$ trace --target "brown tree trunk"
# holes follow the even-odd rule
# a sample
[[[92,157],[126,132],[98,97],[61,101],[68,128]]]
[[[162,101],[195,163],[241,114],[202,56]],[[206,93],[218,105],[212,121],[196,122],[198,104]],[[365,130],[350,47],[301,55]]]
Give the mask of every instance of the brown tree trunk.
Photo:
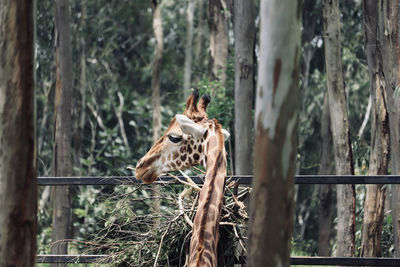
[[[387,103],[387,107],[389,115],[390,140],[391,160],[391,166],[392,174],[400,175],[400,117],[399,113],[400,107],[400,103],[397,90],[400,82],[400,63],[399,30],[399,11],[400,5],[399,1],[391,0],[379,1],[378,9],[380,21],[379,32],[380,30],[380,41],[382,53],[383,69],[386,87]],[[394,238],[395,256],[400,257],[400,185],[392,185],[392,213],[394,232]]]
[[[386,88],[384,80],[383,65],[379,37],[378,1],[364,0],[363,3],[364,32],[370,81],[370,89],[372,109],[371,138],[371,149],[369,175],[382,175],[387,174],[388,168],[390,148],[389,139],[389,122],[386,99]],[[361,256],[367,256],[372,257],[381,256],[381,242],[382,228],[386,190],[382,185],[367,185],[366,197],[365,202],[361,246]]]
[[[1,49],[0,64],[0,206],[0,266],[35,266],[37,221],[37,215],[36,147],[35,110],[35,75],[34,48],[36,1],[12,0],[0,0],[0,45]]]
[[[209,0],[209,15],[210,43],[210,56],[209,67],[211,78],[214,80],[219,80],[224,87],[226,83],[226,70],[228,51],[228,27],[226,15],[227,9],[224,5],[225,1],[221,0]],[[212,96],[216,94],[215,89],[212,93]]]
[[[86,45],[85,38],[82,33],[79,39],[80,47],[80,70],[79,85],[75,89],[75,101],[76,105],[74,105],[75,114],[74,123],[74,159],[73,161],[75,166],[79,168],[77,175],[81,175],[82,166],[80,161],[82,156],[82,148],[83,130],[85,125],[86,117],[85,109],[86,105],[86,89],[87,85],[86,70]],[[81,13],[80,24],[81,32],[85,32],[86,28],[86,5],[85,1],[81,1]]]
[[[157,0],[152,0],[153,16],[153,27],[156,43],[153,61],[152,70],[152,78],[151,82],[152,92],[153,123],[153,142],[156,142],[160,136],[161,126],[160,98],[160,79],[162,58],[163,48],[164,47],[163,40],[163,36],[162,19],[161,14],[160,5]]]
[[[350,141],[349,127],[346,95],[343,82],[340,43],[339,3],[338,0],[324,0],[323,14],[324,18],[324,39],[328,94],[330,110],[331,126],[333,137],[333,141],[335,160],[335,166],[336,174],[354,174],[351,144]],[[337,185],[337,212],[338,216],[337,231],[337,256],[354,256],[355,250],[355,189],[354,185]]]
[[[186,38],[185,53],[184,76],[184,83],[183,94],[182,99],[185,99],[186,95],[189,91],[191,84],[191,71],[193,55],[192,51],[193,35],[193,21],[195,10],[197,0],[189,0],[186,12],[186,20],[187,24],[186,27]]]
[[[252,145],[253,141],[251,137],[253,128],[252,123],[252,99],[254,87],[254,77],[253,73],[254,69],[254,44],[255,34],[254,11],[254,4],[253,0],[237,1],[234,4],[234,23],[235,45],[235,135],[235,174],[252,174],[253,170],[252,157]]]
[[[318,256],[329,256],[331,248],[330,243],[330,239],[332,231],[332,185],[318,185],[320,204],[318,210]],[[330,126],[329,102],[327,93],[325,93],[324,100],[323,111],[321,119],[321,163],[319,171],[319,175],[331,174],[332,166],[332,134]]]
[[[54,103],[55,112],[53,160],[53,170],[54,176],[70,176],[72,171],[72,163],[70,147],[71,147],[71,110],[72,74],[72,62],[70,38],[69,17],[69,6],[67,0],[55,0],[55,42],[56,64],[56,82],[55,105]],[[52,189],[53,223],[52,221],[52,239],[53,245],[51,250],[53,254],[67,254],[68,247],[66,242],[56,242],[70,237],[70,216],[71,200],[70,191],[68,186],[57,186]]]
[[[153,118],[153,144],[160,138],[161,134],[161,127],[160,94],[160,79],[162,58],[163,48],[164,47],[163,40],[163,33],[161,11],[161,6],[158,0],[152,0],[153,16],[153,28],[156,41],[152,70],[152,96]],[[159,199],[155,199],[153,206],[155,214],[160,214],[161,203]],[[158,186],[154,186],[154,190],[150,192],[157,197],[159,188]],[[154,221],[155,227],[158,227],[160,223],[159,217],[156,217]]]
[[[199,22],[195,30],[194,55],[194,62],[196,62],[196,67],[199,69],[203,69],[206,65],[207,67],[208,57],[204,55],[204,48],[206,39],[207,29],[208,31],[207,24],[207,10],[206,6],[208,2],[207,0],[196,0],[198,8],[197,7],[198,18]],[[194,82],[198,81],[200,77],[193,77]]]
[[[250,208],[251,212],[250,219],[249,266],[289,266],[290,244],[293,226],[294,188],[293,182],[295,171],[297,120],[298,89],[299,79],[299,61],[301,50],[300,38],[301,18],[302,11],[298,1],[284,0],[262,0],[260,11],[260,55],[256,101],[255,120],[256,124],[255,143],[255,178],[253,182],[253,190]]]

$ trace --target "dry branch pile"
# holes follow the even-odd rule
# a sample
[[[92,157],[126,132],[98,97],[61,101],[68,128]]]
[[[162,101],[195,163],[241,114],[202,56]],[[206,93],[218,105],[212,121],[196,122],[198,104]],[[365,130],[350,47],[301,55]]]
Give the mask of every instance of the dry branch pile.
[[[114,266],[185,266],[186,256],[189,248],[194,216],[196,212],[198,199],[201,185],[196,185],[185,173],[181,172],[186,178],[188,182],[184,182],[174,175],[170,175],[181,181],[182,185],[166,185],[158,187],[141,185],[135,186],[122,186],[116,187],[113,193],[107,196],[108,205],[103,217],[98,219],[104,221],[104,227],[101,231],[90,237],[91,241],[85,243],[85,253],[110,255],[107,261],[111,261]],[[225,197],[220,222],[219,263],[228,266],[232,266],[234,257],[244,253],[246,240],[246,229],[248,217],[245,204],[251,191],[250,187],[239,187],[238,183],[227,179],[225,189]],[[154,207],[158,200],[160,207]],[[202,171],[196,168],[195,173]],[[198,176],[205,178],[202,174]]]

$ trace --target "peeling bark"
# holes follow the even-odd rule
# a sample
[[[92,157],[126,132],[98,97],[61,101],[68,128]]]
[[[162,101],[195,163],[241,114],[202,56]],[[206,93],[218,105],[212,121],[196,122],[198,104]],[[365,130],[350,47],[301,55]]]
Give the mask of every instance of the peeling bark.
[[[382,175],[387,174],[388,170],[390,148],[389,129],[389,120],[387,108],[386,85],[384,80],[383,65],[379,37],[379,25],[378,2],[369,0],[364,0],[363,5],[364,33],[369,73],[372,116],[371,125],[371,149],[369,175]],[[366,197],[365,202],[360,256],[376,257],[381,255],[381,239],[383,223],[386,188],[381,185],[366,185]]]
[[[400,104],[399,99],[395,92],[398,90],[400,79],[400,54],[399,37],[400,33],[399,28],[399,15],[400,1],[388,0],[386,1],[378,1],[379,22],[380,24],[379,28],[383,62],[383,69],[386,88],[387,102],[389,117],[390,139],[391,167],[391,174],[400,175],[400,114],[399,116]],[[400,258],[400,204],[400,185],[392,185],[392,197],[391,202],[394,233],[394,238],[395,256]]]
[[[0,45],[1,49],[0,58],[0,204],[0,266],[35,266],[36,254],[37,210],[36,152],[35,105],[34,75],[35,71],[34,52],[34,45],[36,5],[35,1],[14,0],[0,0]]]
[[[297,132],[297,113],[300,46],[301,10],[300,2],[288,0],[262,0],[260,12],[261,23],[260,34],[260,57],[256,100],[255,121],[256,126],[255,141],[255,178],[253,182],[253,190],[250,208],[251,212],[250,221],[249,266],[289,266],[290,242],[292,236],[293,216],[294,182]]]
[[[340,41],[339,4],[338,0],[324,0],[323,14],[324,18],[324,35],[325,57],[327,76],[327,82],[333,140],[336,174],[354,174],[354,171],[350,138],[348,117],[346,93],[345,92],[342,71],[342,66],[340,46]],[[337,185],[337,212],[338,216],[337,231],[337,256],[354,256],[355,252],[355,185]]]

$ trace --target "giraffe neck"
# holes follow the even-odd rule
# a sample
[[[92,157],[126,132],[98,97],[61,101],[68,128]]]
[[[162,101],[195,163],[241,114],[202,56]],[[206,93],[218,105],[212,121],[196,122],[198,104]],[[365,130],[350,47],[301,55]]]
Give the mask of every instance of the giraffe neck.
[[[219,222],[224,193],[226,172],[226,153],[224,147],[224,139],[221,133],[215,136],[211,136],[207,145],[206,175],[204,184],[200,194],[198,209],[194,221],[193,232],[190,247],[189,262],[189,266],[217,266],[217,246],[219,235]]]

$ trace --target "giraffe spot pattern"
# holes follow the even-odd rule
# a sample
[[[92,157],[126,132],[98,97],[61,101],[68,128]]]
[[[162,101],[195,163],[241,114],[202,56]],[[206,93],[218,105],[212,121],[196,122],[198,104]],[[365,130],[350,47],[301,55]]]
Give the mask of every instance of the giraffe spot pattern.
[[[182,161],[185,161],[187,157],[186,154],[184,154],[180,157]]]
[[[188,147],[188,153],[191,154],[192,154],[193,151],[190,145]]]
[[[200,144],[198,149],[199,153],[202,153],[203,149],[203,146],[201,145]]]
[[[197,161],[199,160],[199,156],[196,152],[193,156],[194,160]]]
[[[174,152],[173,156],[173,160],[177,159],[179,155],[180,154],[176,151],[177,152]]]

